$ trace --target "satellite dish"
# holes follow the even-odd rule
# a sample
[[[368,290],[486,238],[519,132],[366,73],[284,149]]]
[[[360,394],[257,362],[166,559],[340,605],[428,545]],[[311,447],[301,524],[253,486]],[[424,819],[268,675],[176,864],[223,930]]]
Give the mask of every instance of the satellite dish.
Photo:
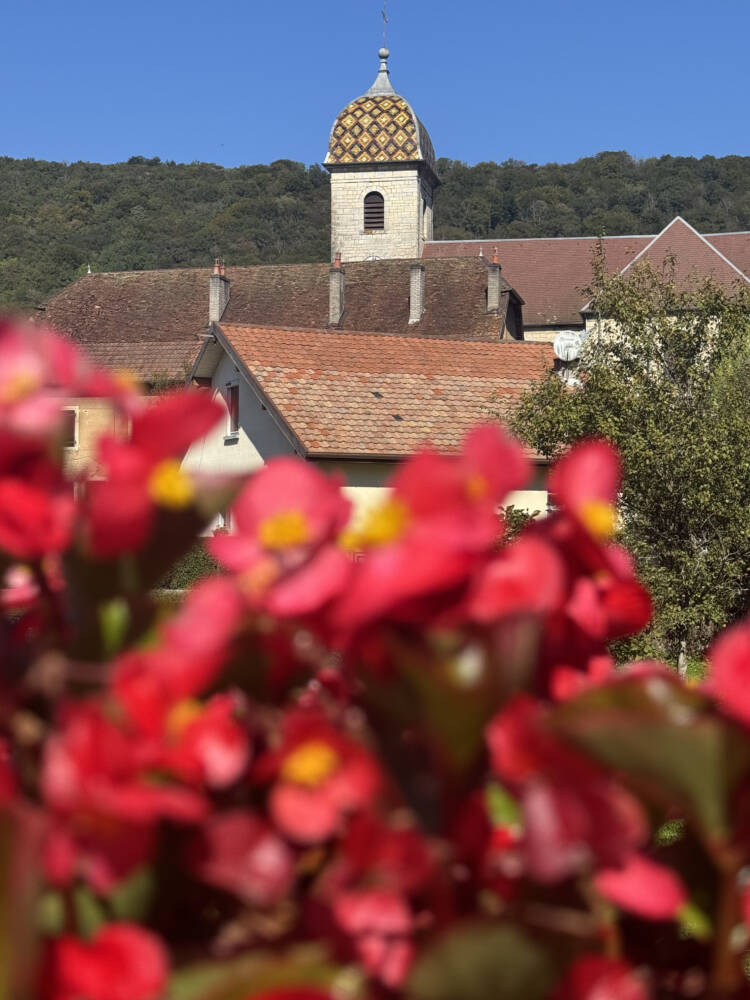
[[[582,338],[579,332],[572,330],[565,330],[559,332],[555,337],[553,341],[553,350],[557,358],[563,361],[568,362],[576,360],[580,355],[582,342]]]

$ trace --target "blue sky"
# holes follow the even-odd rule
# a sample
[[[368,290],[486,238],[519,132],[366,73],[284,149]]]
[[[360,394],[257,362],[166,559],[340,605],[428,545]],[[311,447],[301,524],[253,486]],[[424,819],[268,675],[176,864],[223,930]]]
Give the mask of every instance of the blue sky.
[[[16,0],[3,6],[4,45],[0,67],[0,155],[60,160],[119,161],[136,154],[186,162],[197,160],[233,165],[288,158],[308,163],[323,160],[330,124],[340,108],[370,85],[377,69],[382,0],[244,0],[150,0],[88,0]],[[625,149],[635,156],[750,154],[749,68],[750,0],[630,0],[625,4],[607,0],[388,0],[391,82],[410,101],[431,132],[437,154],[473,163],[485,160],[568,161],[606,149]]]

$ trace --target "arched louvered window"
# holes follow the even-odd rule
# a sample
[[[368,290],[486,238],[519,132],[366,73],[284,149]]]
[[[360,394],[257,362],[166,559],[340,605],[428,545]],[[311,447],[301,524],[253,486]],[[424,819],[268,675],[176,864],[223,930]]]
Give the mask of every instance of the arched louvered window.
[[[364,230],[384,230],[384,199],[381,193],[375,192],[369,192],[364,199]]]

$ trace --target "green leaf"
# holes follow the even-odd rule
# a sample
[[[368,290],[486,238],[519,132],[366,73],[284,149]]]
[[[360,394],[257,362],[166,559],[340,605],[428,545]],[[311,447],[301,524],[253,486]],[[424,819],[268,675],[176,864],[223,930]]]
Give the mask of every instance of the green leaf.
[[[256,994],[275,989],[307,986],[328,990],[335,979],[341,976],[342,970],[330,962],[322,947],[316,944],[305,944],[283,953],[255,950],[228,960],[197,963],[178,970],[172,976],[168,993],[170,1000],[250,1000]],[[347,1000],[358,1000],[363,997],[362,981],[354,975],[347,991]]]
[[[685,935],[702,942],[710,940],[713,934],[713,928],[709,916],[693,902],[687,902],[680,910],[677,916],[680,929]]]
[[[99,616],[103,649],[107,657],[114,656],[121,648],[127,632],[130,616],[129,608],[126,601],[121,598],[116,598],[99,605]]]
[[[149,866],[144,866],[138,869],[116,888],[109,898],[109,906],[116,919],[137,922],[143,921],[150,907],[153,897],[155,885],[153,869]]]
[[[64,901],[61,892],[54,890],[49,890],[41,894],[37,902],[37,928],[43,934],[49,936],[55,936],[61,933],[64,927],[65,915]]]
[[[522,1000],[545,1000],[556,977],[552,961],[541,945],[513,925],[470,923],[452,931],[418,961],[407,983],[406,995],[412,1000]]]
[[[612,684],[589,691],[559,706],[552,714],[551,722],[556,731],[609,766],[621,771],[639,792],[662,807],[685,809],[708,837],[724,839],[729,833],[728,803],[738,782],[750,770],[750,744],[740,728],[718,714],[709,700],[696,691],[687,689],[669,676],[632,676]]]
[[[93,893],[86,886],[80,885],[73,891],[73,906],[78,934],[86,939],[92,937],[107,919],[102,905]]]
[[[486,807],[492,822],[495,826],[505,827],[521,825],[521,815],[518,803],[514,797],[498,782],[492,782],[486,786],[485,797]]]

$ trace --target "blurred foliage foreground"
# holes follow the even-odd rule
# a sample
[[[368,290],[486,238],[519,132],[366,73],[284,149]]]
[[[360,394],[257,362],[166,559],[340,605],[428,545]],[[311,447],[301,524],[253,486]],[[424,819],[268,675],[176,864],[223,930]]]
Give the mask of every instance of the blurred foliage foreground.
[[[589,439],[560,457],[549,478],[557,510],[502,539],[496,510],[530,475],[523,447],[492,424],[474,429],[457,455],[417,454],[394,474],[390,495],[355,529],[339,483],[296,458],[276,458],[247,481],[186,474],[179,457],[222,416],[210,394],[188,389],[145,400],[50,331],[0,325],[0,879],[1,1000],[396,1000],[653,1000],[682,997],[743,998],[750,917],[750,621],[739,622],[712,645],[707,683],[691,687],[657,660],[616,667],[609,648],[648,627],[652,603],[627,551],[614,541],[622,471],[614,446]],[[127,419],[128,437],[103,436],[97,448],[103,478],[70,486],[62,467],[61,406],[70,397],[105,396]],[[214,536],[207,545],[224,573],[202,578],[175,608],[153,603],[152,590],[231,499],[234,533]]]

